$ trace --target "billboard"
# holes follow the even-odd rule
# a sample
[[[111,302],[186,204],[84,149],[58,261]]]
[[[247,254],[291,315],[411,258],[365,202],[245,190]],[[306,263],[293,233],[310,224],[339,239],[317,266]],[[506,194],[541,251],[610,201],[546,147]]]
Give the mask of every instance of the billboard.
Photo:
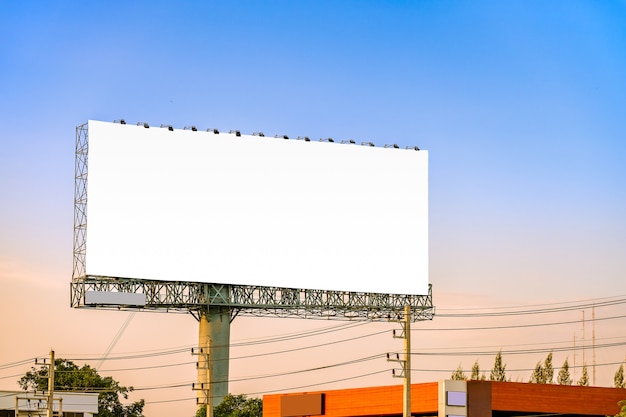
[[[309,289],[420,295],[428,294],[428,153],[421,151],[227,133],[159,128],[93,121],[88,122],[87,216],[85,267],[86,275],[155,280],[200,282]]]

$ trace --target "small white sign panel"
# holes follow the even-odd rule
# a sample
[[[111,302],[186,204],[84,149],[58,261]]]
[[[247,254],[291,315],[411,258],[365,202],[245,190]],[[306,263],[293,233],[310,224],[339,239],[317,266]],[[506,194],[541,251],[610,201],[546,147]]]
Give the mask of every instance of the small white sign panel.
[[[158,128],[90,121],[88,127],[89,136],[86,259],[86,274],[126,278],[270,286],[293,288],[422,295],[428,293],[428,153],[421,151],[231,134]]]

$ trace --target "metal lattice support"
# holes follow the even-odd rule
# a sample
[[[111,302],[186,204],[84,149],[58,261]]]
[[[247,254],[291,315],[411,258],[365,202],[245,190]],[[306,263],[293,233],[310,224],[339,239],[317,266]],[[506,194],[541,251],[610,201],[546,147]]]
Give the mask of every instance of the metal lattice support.
[[[429,295],[405,295],[287,288],[174,281],[158,281],[87,275],[85,267],[87,224],[88,142],[88,123],[76,127],[75,189],[74,196],[74,231],[73,270],[71,286],[71,306],[78,308],[100,308],[135,309],[191,312],[196,315],[210,307],[228,308],[234,315],[316,318],[347,320],[388,320],[401,316],[405,306],[411,306],[412,321],[431,320],[435,314],[432,299],[432,290],[429,285]],[[112,292],[140,294],[145,295],[145,305],[102,305],[85,303],[87,292]]]
[[[73,279],[79,277],[85,276],[85,266],[86,224],[87,218],[86,214],[87,204],[87,175],[88,153],[88,128],[87,123],[76,127],[75,174],[74,201],[74,231],[73,254]]]
[[[432,320],[434,313],[431,286],[428,295],[402,295],[302,289],[239,285],[232,285],[171,281],[154,281],[95,276],[89,276],[83,279],[74,279],[71,285],[72,293],[72,307],[89,308],[116,308],[192,312],[202,310],[208,307],[224,307],[240,315],[313,318],[347,320],[358,319],[387,321],[401,316],[405,305],[411,306],[412,321]],[[92,304],[85,304],[85,295],[88,291],[103,292],[138,293],[145,295],[146,304],[140,306],[128,305],[116,306]]]

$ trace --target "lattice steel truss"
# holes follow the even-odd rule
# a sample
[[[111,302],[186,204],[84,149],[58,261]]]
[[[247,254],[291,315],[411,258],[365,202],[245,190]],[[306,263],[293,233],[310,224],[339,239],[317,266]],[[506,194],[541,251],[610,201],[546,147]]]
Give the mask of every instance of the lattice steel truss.
[[[378,321],[393,319],[402,316],[404,305],[410,305],[413,321],[429,320],[433,318],[432,292],[427,295],[402,295],[282,288],[274,287],[170,281],[156,281],[89,276],[73,280],[71,303],[73,307],[119,308],[172,311],[188,311],[193,312],[212,307],[225,307],[231,309],[234,315],[241,315],[335,319],[362,319]],[[88,305],[84,303],[86,291],[108,292],[139,293],[146,295],[146,306],[125,305],[121,306]]]
[[[84,124],[76,127],[75,171],[74,202],[74,228],[73,251],[73,279],[85,276],[86,235],[87,209],[87,176],[88,154],[88,125]]]
[[[429,285],[429,295],[407,295],[302,289],[177,281],[160,281],[86,275],[85,262],[86,246],[87,201],[88,126],[84,124],[76,128],[73,273],[71,285],[71,306],[77,308],[100,308],[135,309],[190,312],[194,314],[212,307],[229,308],[234,316],[239,314],[257,316],[293,317],[325,319],[384,321],[402,316],[405,305],[411,306],[412,321],[432,320],[434,313],[432,298],[432,289]],[[146,305],[101,305],[85,303],[85,294],[91,291],[145,294]]]

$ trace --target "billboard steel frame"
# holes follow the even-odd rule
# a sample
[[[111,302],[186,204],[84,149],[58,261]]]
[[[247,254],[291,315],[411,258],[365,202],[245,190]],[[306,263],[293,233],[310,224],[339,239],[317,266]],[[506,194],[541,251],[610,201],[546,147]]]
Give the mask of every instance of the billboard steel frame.
[[[311,318],[325,319],[385,321],[401,317],[405,306],[411,306],[412,321],[432,320],[434,313],[431,284],[427,295],[410,295],[323,290],[192,282],[188,281],[163,281],[87,275],[85,266],[86,250],[88,160],[89,137],[88,123],[76,126],[75,188],[74,213],[73,269],[71,287],[71,306],[77,308],[100,308],[133,309],[190,312],[196,316],[210,307],[228,308],[233,316],[240,315]],[[146,305],[102,305],[85,303],[85,294],[90,291],[145,294]]]
[[[405,306],[411,306],[412,321],[432,320],[434,313],[430,288],[428,295],[402,295],[335,291],[204,283],[177,281],[161,281],[129,279],[95,276],[74,278],[71,284],[71,307],[79,307],[153,310],[191,312],[202,311],[209,307],[218,307],[231,309],[233,315],[289,317],[348,320],[361,319],[375,321],[387,321],[401,316]],[[103,305],[85,303],[85,295],[88,291],[130,293],[144,294],[146,299],[145,305]]]

